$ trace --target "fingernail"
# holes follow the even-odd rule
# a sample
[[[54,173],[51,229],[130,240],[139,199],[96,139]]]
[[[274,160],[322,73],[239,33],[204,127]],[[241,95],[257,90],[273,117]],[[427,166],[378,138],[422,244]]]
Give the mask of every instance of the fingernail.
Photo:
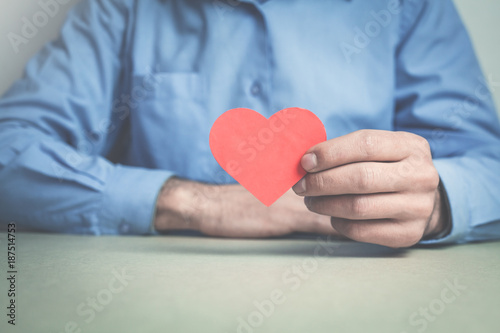
[[[306,190],[306,183],[304,178],[301,179],[301,180],[294,185],[293,190],[294,190],[296,194],[300,194],[305,192]]]
[[[318,163],[316,154],[312,153],[307,153],[302,157],[301,164],[305,171],[309,171],[314,169],[316,168]]]

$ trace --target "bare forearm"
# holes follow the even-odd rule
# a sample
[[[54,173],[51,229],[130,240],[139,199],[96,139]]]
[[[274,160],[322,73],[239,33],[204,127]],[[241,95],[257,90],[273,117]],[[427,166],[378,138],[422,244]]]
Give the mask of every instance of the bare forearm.
[[[302,198],[289,191],[271,207],[266,207],[262,204],[240,185],[217,185],[205,184],[177,178],[170,178],[163,187],[157,201],[157,210],[155,218],[155,227],[157,231],[182,230],[196,230],[208,235],[226,237],[266,237],[283,235],[297,231],[330,234],[336,234],[335,230],[331,227],[328,216],[322,216],[308,211],[303,202]]]
[[[207,199],[204,195],[207,190],[208,185],[173,177],[166,182],[162,188],[157,200],[156,213],[154,225],[157,231],[182,230],[199,230],[200,222],[204,212],[205,216],[207,212],[201,211],[208,206]]]

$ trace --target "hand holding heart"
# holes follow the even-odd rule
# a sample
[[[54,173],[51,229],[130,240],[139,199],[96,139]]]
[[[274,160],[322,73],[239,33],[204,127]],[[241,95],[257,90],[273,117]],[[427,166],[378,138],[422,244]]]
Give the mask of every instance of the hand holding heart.
[[[331,226],[329,217],[308,211],[301,198],[289,189],[307,173],[299,165],[302,156],[309,147],[326,139],[324,127],[319,119],[309,111],[297,108],[291,108],[280,111],[268,119],[250,109],[237,109],[229,110],[219,117],[213,126],[210,135],[210,147],[220,165],[242,185],[214,185],[173,178],[166,182],[157,200],[157,212],[155,218],[155,228],[159,231],[190,229],[200,231],[207,235],[227,237],[261,237],[280,236],[295,232],[304,232],[339,235]]]
[[[439,176],[433,164],[428,142],[424,138],[410,133],[373,130],[362,130],[318,144],[308,150],[301,160],[301,165],[309,173],[292,188],[297,194],[305,197],[305,204],[313,212],[330,216],[332,225],[339,233],[354,240],[396,247],[404,247],[414,245],[425,236],[438,233],[442,230],[444,222],[444,213],[438,188]]]
[[[233,109],[219,117],[210,133],[210,145],[215,157],[221,166],[256,197],[269,207],[265,207],[239,185],[213,185],[172,178],[166,182],[158,198],[155,227],[158,231],[193,229],[212,236],[235,237],[263,237],[284,235],[296,231],[343,235],[354,240],[396,247],[412,246],[424,237],[443,231],[445,212],[438,188],[439,176],[433,165],[429,145],[424,138],[410,133],[368,130],[362,130],[327,141],[323,125],[315,115],[304,109],[292,108],[283,110],[268,119],[249,109]],[[289,189],[294,183],[293,190],[304,198],[305,203]]]

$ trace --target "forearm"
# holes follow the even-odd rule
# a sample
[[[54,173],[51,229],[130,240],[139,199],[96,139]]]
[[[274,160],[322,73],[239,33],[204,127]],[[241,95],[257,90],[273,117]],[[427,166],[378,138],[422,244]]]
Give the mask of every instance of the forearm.
[[[218,236],[239,236],[232,231],[237,224],[237,220],[244,221],[257,221],[269,220],[270,215],[277,209],[268,209],[262,205],[245,189],[240,185],[235,184],[217,185],[203,183],[175,177],[171,177],[163,186],[158,196],[154,226],[157,231],[184,230],[195,230]]]
[[[156,214],[154,222],[155,229],[159,232],[173,230],[195,230],[211,236],[248,238],[249,237],[268,237],[284,235],[295,232],[307,232],[336,235],[337,234],[330,224],[329,217],[316,214],[307,210],[302,199],[289,190],[270,207],[264,206],[244,188],[239,185],[214,185],[200,183],[173,177],[166,182],[160,192],[156,206]]]
[[[174,230],[199,230],[202,218],[208,218],[208,213],[207,211],[209,196],[205,195],[213,188],[215,191],[215,186],[182,179],[176,177],[172,177],[165,182],[158,196],[154,224],[155,229],[160,232]]]

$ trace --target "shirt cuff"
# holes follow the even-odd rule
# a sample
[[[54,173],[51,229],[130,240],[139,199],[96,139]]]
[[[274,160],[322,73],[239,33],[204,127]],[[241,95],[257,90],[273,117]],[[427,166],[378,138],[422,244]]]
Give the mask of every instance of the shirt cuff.
[[[446,192],[449,206],[449,218],[451,222],[451,228],[449,232],[441,238],[424,240],[419,243],[424,245],[458,243],[464,242],[470,228],[468,223],[469,219],[469,205],[466,198],[467,188],[463,175],[452,159],[438,159],[433,161],[436,168],[440,176],[442,184]]]
[[[157,170],[126,166],[120,165],[116,165],[107,182],[106,187],[103,193],[102,207],[98,218],[99,234],[120,234],[124,235],[141,234],[154,234],[155,230],[152,226],[156,208],[156,201],[160,190],[167,179],[174,175],[172,172],[164,170]]]

